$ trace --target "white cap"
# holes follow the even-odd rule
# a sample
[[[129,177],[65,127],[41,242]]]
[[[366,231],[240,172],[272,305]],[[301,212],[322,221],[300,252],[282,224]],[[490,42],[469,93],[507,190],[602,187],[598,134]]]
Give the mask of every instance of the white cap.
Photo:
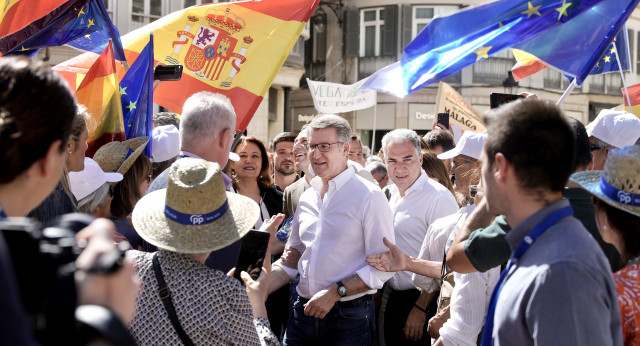
[[[600,112],[594,121],[586,126],[587,134],[615,147],[620,148],[631,145],[634,145],[640,136],[640,119],[633,114],[623,111],[617,111],[609,109],[605,109]]]
[[[95,161],[89,157],[85,157],[84,162],[84,170],[79,172],[69,172],[70,189],[78,201],[95,191],[105,183],[118,182],[123,179],[123,175],[119,173],[112,173],[114,172],[105,173]]]
[[[151,148],[152,146],[152,162],[163,162],[178,156],[180,152],[180,147],[179,130],[173,125],[166,125],[162,126],[158,126],[153,131]]]
[[[486,132],[480,133],[469,131],[465,131],[462,135],[456,146],[452,149],[437,156],[440,160],[450,159],[462,154],[468,156],[477,160],[480,158],[487,135]]]

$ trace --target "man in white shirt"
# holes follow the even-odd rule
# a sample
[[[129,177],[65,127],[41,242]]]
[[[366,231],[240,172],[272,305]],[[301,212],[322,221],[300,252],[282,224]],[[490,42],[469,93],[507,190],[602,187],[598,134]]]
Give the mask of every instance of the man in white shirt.
[[[365,259],[367,255],[384,251],[383,237],[394,240],[392,214],[385,196],[378,187],[357,175],[353,169],[348,169],[347,160],[351,138],[351,129],[347,121],[337,115],[325,115],[316,118],[310,123],[307,149],[313,170],[317,176],[311,181],[311,188],[306,190],[300,198],[292,223],[292,229],[289,244],[282,261],[275,262],[268,287],[270,293],[287,283],[299,273],[300,281],[297,287],[298,298],[294,304],[284,340],[285,345],[325,344],[330,345],[371,345],[375,326],[374,305],[372,296],[393,274],[379,271],[367,265]]]
[[[459,209],[452,193],[439,183],[428,177],[421,167],[422,161],[420,139],[414,131],[407,129],[396,129],[383,136],[382,143],[389,176],[395,185],[390,188],[391,196],[389,202],[394,215],[394,230],[397,246],[408,256],[417,257],[430,225],[437,219],[453,214]],[[388,281],[383,294],[388,297],[384,312],[384,338],[387,345],[423,344],[430,337],[426,331],[426,321],[435,314],[435,298],[438,294],[438,290],[420,292],[415,286],[412,280],[412,273],[407,271],[399,271]],[[427,306],[432,307],[428,313]]]

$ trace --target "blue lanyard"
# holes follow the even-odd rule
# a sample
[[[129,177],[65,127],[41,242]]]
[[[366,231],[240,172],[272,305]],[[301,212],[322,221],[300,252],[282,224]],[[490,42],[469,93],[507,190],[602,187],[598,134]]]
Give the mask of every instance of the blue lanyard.
[[[549,215],[531,230],[522,240],[509,260],[507,266],[502,272],[493,292],[489,303],[486,320],[482,336],[482,346],[490,346],[492,343],[492,335],[494,324],[494,320],[495,310],[499,295],[507,276],[511,269],[533,244],[537,239],[541,235],[549,228],[560,220],[573,215],[573,211],[570,205],[555,211]]]
[[[6,219],[7,217],[7,216],[2,207],[0,205],[0,219]]]

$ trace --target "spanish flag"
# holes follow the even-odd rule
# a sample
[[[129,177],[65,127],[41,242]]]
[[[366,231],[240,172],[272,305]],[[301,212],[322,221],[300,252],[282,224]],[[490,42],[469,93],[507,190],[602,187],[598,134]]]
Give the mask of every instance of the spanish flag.
[[[187,98],[196,92],[205,91],[224,94],[231,99],[237,115],[237,130],[245,129],[286,59],[320,0],[266,0],[211,4],[195,6],[172,13],[126,35],[122,39],[128,62],[134,61],[148,42],[149,31],[154,33],[154,54],[156,61],[165,64],[179,64],[185,66],[181,81],[175,82],[164,82],[154,91],[154,102],[176,113],[182,113],[182,105]],[[78,76],[95,55],[87,53],[54,67],[73,87],[77,84]]]
[[[76,92],[77,101],[87,107],[88,112],[92,117],[92,121],[88,122],[89,135],[88,138],[88,148],[85,155],[92,158],[98,148],[107,143],[113,141],[125,141],[122,110],[114,57],[113,49],[110,41],[106,48],[89,70]]]
[[[516,65],[513,66],[512,71],[514,78],[517,81],[534,74],[550,66],[533,55],[521,50],[517,49],[511,49],[517,62]]]
[[[640,84],[635,84],[627,88],[629,93],[629,98],[631,102],[631,107],[629,107],[628,101],[626,96],[626,92],[625,88],[621,88],[624,98],[624,103],[626,111],[635,115],[640,118]]]
[[[63,13],[72,10],[73,4],[67,0],[41,0],[29,1],[9,0],[0,5],[0,37],[4,38],[15,35],[17,41],[26,37],[30,37],[37,28],[45,26],[54,20]]]

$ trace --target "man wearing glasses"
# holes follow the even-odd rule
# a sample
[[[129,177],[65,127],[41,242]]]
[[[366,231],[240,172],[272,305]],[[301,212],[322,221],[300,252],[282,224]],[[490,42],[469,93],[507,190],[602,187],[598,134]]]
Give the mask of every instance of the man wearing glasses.
[[[367,181],[348,168],[347,161],[351,138],[351,129],[347,121],[335,114],[316,117],[309,125],[309,135],[306,147],[315,177],[311,182],[311,187],[301,195],[292,223],[292,229],[289,244],[281,261],[274,263],[269,286],[269,293],[287,283],[299,273],[300,281],[297,287],[298,299],[294,303],[283,345],[327,344],[332,345],[371,345],[375,323],[373,295],[393,274],[379,271],[367,265],[365,259],[367,255],[384,251],[383,237],[394,241],[392,214],[385,196],[376,185]]]
[[[594,121],[589,124],[586,128],[589,136],[590,147],[592,155],[592,159],[588,170],[603,170],[605,161],[610,150],[627,146],[634,145],[640,136],[640,119],[633,114],[622,111],[617,111],[606,109],[601,111]]]

